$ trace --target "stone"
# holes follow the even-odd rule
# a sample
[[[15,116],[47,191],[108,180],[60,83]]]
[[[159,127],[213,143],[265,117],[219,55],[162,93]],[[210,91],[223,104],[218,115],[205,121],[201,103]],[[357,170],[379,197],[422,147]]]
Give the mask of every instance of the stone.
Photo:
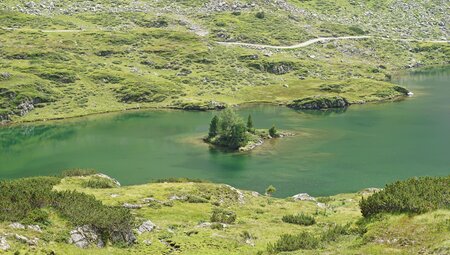
[[[173,195],[169,197],[169,200],[172,201],[177,200],[184,201],[188,198],[185,196],[181,196]]]
[[[92,175],[94,176],[107,179],[112,181],[115,185],[119,187],[121,186],[120,182],[113,178],[107,175],[100,173],[98,174]]]
[[[144,233],[147,232],[152,232],[156,227],[156,225],[149,220],[148,220],[144,222],[139,227],[137,231],[139,235]]]
[[[298,194],[297,194],[291,197],[296,201],[316,201],[316,199],[308,194],[306,193],[300,193]]]
[[[152,202],[156,203],[160,203],[162,202],[154,198],[148,197],[150,198],[144,198],[143,201],[145,203],[154,203]]]
[[[87,248],[90,244],[94,244],[94,243],[99,247],[104,247],[104,243],[101,239],[97,229],[88,225],[83,225],[85,226],[78,227],[70,232],[70,236],[69,243],[74,245],[80,248]]]
[[[149,246],[152,244],[151,240],[144,240],[143,243]]]
[[[38,232],[42,232],[42,230],[39,225],[28,225],[27,228],[28,229]]]
[[[128,245],[130,245],[137,242],[137,239],[133,232],[130,230],[126,230],[128,231],[115,231],[111,233],[110,234],[111,241],[114,243],[124,243]]]
[[[6,239],[7,238],[3,236],[1,237],[0,238],[0,250],[6,251],[10,249],[10,246]]]
[[[9,227],[17,229],[25,229],[25,226],[23,224],[16,222],[12,223],[9,225]]]
[[[15,234],[15,238],[20,242],[27,244],[31,246],[37,246],[38,244],[38,240],[40,239],[36,238],[30,239],[24,236],[17,234]]]
[[[142,207],[143,206],[138,204],[124,203],[123,206],[124,208],[133,209],[141,209]]]
[[[120,196],[119,194],[111,194],[110,197],[112,198],[116,198]]]

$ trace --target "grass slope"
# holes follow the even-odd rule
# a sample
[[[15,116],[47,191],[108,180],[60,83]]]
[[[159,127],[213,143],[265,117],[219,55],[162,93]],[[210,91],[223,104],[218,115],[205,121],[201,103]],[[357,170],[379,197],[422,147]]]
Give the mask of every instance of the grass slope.
[[[212,101],[233,105],[250,102],[266,102],[286,104],[296,99],[319,95],[342,96],[352,103],[359,103],[388,100],[402,96],[389,81],[395,72],[404,68],[447,64],[450,46],[446,43],[434,43],[398,41],[377,37],[361,40],[347,40],[319,43],[303,48],[289,50],[265,49],[218,45],[216,41],[233,41],[279,45],[290,44],[321,36],[370,35],[396,38],[423,39],[447,39],[447,27],[442,25],[446,18],[442,11],[449,4],[424,1],[409,3],[401,1],[338,1],[332,5],[320,0],[279,2],[256,1],[242,1],[219,3],[215,1],[152,1],[144,3],[121,0],[112,2],[100,1],[39,1],[26,3],[22,1],[8,0],[0,4],[0,116],[9,117],[14,121],[29,121],[71,117],[104,112],[146,107],[196,108],[191,105],[199,105],[205,108],[214,107]]]
[[[131,210],[136,218],[136,226],[146,220],[150,220],[158,226],[156,230],[138,236],[138,243],[132,247],[110,246],[99,248],[79,249],[72,245],[65,243],[73,226],[49,209],[51,223],[44,228],[42,233],[26,230],[19,230],[8,227],[8,222],[0,223],[0,232],[10,236],[6,238],[11,245],[10,254],[18,251],[22,254],[48,254],[52,251],[56,254],[235,254],[267,254],[268,245],[276,242],[281,235],[299,233],[306,231],[315,237],[326,235],[316,248],[294,251],[286,254],[409,254],[427,253],[445,254],[448,250],[449,221],[450,211],[442,209],[418,215],[396,214],[382,214],[368,220],[362,218],[358,203],[361,197],[371,194],[366,192],[318,198],[318,202],[312,201],[295,201],[289,198],[283,199],[263,196],[249,191],[239,191],[226,185],[209,183],[179,182],[165,183],[152,183],[143,185],[112,188],[88,188],[86,183],[98,177],[83,176],[85,177],[65,177],[54,189],[59,191],[74,190],[93,195],[107,205],[120,206],[125,203],[142,204],[143,208]],[[213,208],[219,206],[236,213],[236,221],[224,228],[198,227],[203,222],[209,222]],[[283,221],[283,216],[304,214],[314,216],[315,224],[308,226],[294,224]],[[12,233],[40,239],[38,247],[33,248],[16,241]],[[172,195],[189,197],[184,201],[168,201]],[[161,241],[172,242],[180,247],[175,252]],[[142,199],[150,197],[162,202],[144,203]],[[331,231],[336,225],[345,226],[343,230]],[[144,240],[151,241],[151,245],[145,244]]]

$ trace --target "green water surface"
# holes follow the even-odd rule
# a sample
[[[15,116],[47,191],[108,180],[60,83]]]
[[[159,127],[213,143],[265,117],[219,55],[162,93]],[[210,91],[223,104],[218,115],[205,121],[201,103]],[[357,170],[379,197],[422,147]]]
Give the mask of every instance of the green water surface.
[[[238,111],[244,118],[251,112],[256,127],[261,128],[276,124],[278,128],[294,131],[298,136],[267,143],[253,152],[242,154],[219,152],[201,143],[199,137],[206,134],[209,122],[215,112],[147,111],[102,115],[67,121],[18,125],[0,128],[0,179],[40,175],[51,175],[70,168],[93,168],[116,178],[124,185],[145,183],[153,179],[169,177],[187,177],[207,179],[216,182],[226,183],[241,188],[263,192],[270,183],[278,189],[276,196],[286,196],[304,192],[317,196],[356,191],[368,187],[380,187],[389,182],[414,176],[441,176],[450,174],[450,68],[412,73],[401,77],[397,82],[416,93],[413,97],[400,102],[379,104],[356,105],[342,111],[295,111],[284,107],[268,106],[241,107]]]

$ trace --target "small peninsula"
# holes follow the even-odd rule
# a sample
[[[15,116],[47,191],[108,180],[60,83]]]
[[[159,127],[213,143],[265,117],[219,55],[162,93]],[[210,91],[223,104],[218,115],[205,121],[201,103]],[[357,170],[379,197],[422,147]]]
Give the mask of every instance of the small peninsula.
[[[253,124],[253,120],[251,115],[249,115],[246,122],[230,108],[226,108],[225,110],[221,111],[219,115],[215,115],[211,120],[208,135],[203,140],[207,143],[214,146],[232,151],[249,151],[263,144],[264,140],[271,139],[280,138],[288,136],[293,136],[294,134],[289,132],[277,130],[274,124],[270,129],[256,129]]]

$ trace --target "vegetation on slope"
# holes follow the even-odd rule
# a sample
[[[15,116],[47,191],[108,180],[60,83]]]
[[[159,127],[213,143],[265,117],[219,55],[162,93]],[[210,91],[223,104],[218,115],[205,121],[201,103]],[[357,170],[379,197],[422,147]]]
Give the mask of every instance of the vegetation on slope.
[[[368,217],[380,213],[422,213],[433,210],[442,209],[450,209],[450,176],[446,177],[438,178],[427,177],[409,179],[405,181],[398,181],[394,183],[386,185],[385,189],[365,199],[363,198],[360,203],[361,211],[364,217]]]
[[[399,69],[423,66],[448,64],[449,44],[443,43],[400,41],[377,37],[359,40],[331,41],[291,50],[263,49],[218,45],[216,41],[237,41],[278,45],[295,43],[320,36],[338,36],[364,34],[396,38],[405,37],[412,39],[439,39],[448,35],[445,26],[441,26],[443,3],[389,1],[353,1],[338,1],[332,6],[323,1],[278,1],[272,4],[265,1],[236,1],[232,4],[226,1],[220,5],[215,1],[150,1],[143,4],[123,0],[111,2],[99,1],[55,1],[51,4],[9,0],[0,2],[0,110],[0,120],[27,121],[78,116],[95,113],[146,107],[167,107],[194,110],[214,109],[247,102],[272,102],[286,104],[309,97],[342,97],[351,104],[393,99],[405,95],[389,82],[392,75]],[[405,23],[397,19],[400,14],[404,15]],[[426,21],[417,26],[417,19]]]
[[[384,214],[366,219],[362,216],[358,204],[362,194],[369,199],[379,193],[367,195],[368,190],[357,194],[344,194],[318,199],[321,203],[313,201],[296,201],[291,198],[283,199],[259,195],[254,192],[237,190],[227,185],[199,182],[152,183],[138,186],[118,187],[105,189],[88,187],[83,184],[96,176],[74,176],[62,178],[35,178],[2,182],[2,185],[18,185],[29,195],[27,186],[33,187],[35,198],[45,197],[51,194],[59,194],[59,205],[36,208],[44,213],[28,213],[27,221],[15,218],[3,210],[1,216],[10,215],[0,221],[0,233],[11,246],[8,252],[43,254],[157,254],[171,252],[182,254],[266,254],[284,252],[291,254],[315,254],[319,253],[342,254],[414,254],[419,252],[432,253],[447,253],[446,238],[449,234],[448,219],[450,211],[446,209],[431,210],[420,214]],[[107,228],[113,224],[117,227],[118,222],[137,228],[146,220],[151,220],[156,226],[152,231],[139,234],[135,230],[137,242],[131,246],[111,245],[106,248],[96,248],[94,244],[84,250],[67,243],[70,231],[78,224],[94,223]],[[283,219],[285,215],[312,215],[316,223],[308,226],[286,223]],[[43,232],[37,232],[30,229],[16,229],[11,227],[9,223],[17,221],[27,224],[39,224]],[[37,246],[30,246],[15,239],[14,234],[39,238]],[[124,204],[141,205],[130,211],[134,217],[128,218],[118,212]],[[9,208],[10,195],[2,188],[1,197],[2,208]],[[202,198],[203,202],[197,203],[190,202],[189,196]],[[89,207],[96,207],[104,217],[97,217]],[[21,208],[29,208],[26,203],[35,204],[33,199],[22,202]],[[429,182],[441,182],[443,178],[430,178]],[[36,192],[45,188],[47,192],[40,195]],[[69,202],[82,209],[75,211]],[[113,215],[101,210],[115,211]],[[399,182],[405,185],[412,180]],[[119,219],[131,219],[123,222]],[[53,184],[53,189],[48,192]]]

